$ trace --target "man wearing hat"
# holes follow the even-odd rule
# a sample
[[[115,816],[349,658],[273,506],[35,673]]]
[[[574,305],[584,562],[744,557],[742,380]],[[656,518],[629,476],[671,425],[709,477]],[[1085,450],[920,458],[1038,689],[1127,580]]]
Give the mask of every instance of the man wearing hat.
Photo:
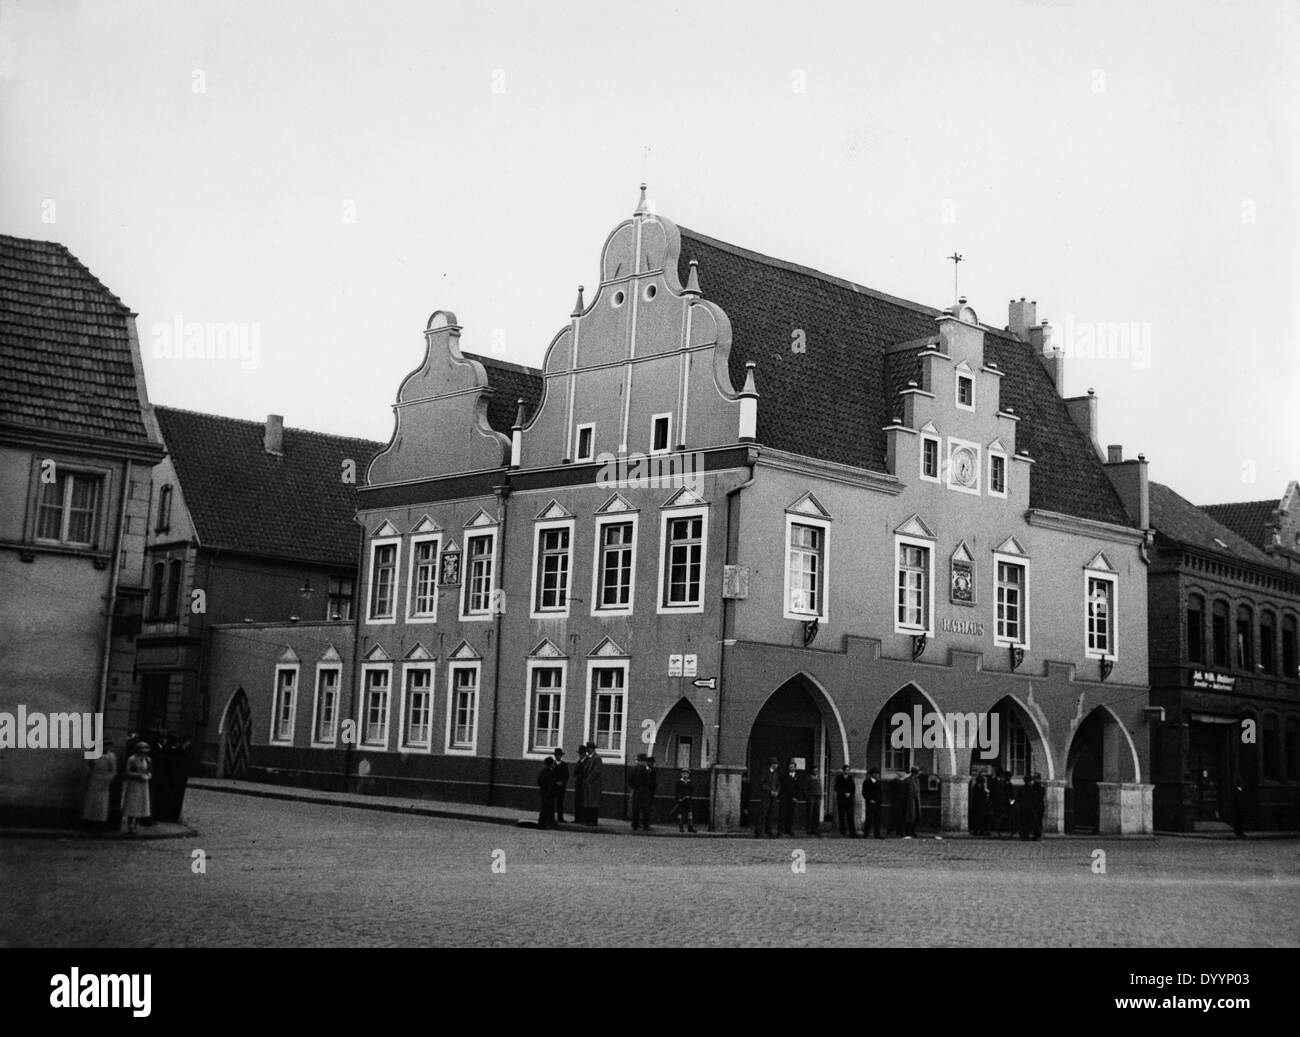
[[[566,788],[569,780],[570,772],[568,764],[564,762],[564,749],[556,748],[554,752],[554,758],[556,762],[554,778],[554,820],[556,824],[564,823],[564,801]]]
[[[594,741],[589,741],[586,746],[587,754],[583,788],[583,804],[585,812],[583,823],[593,827],[597,826],[602,789],[601,761]]]
[[[584,797],[585,776],[587,767],[586,760],[587,751],[585,744],[580,743],[577,750],[577,758],[573,770],[574,797],[573,816],[574,823],[582,824],[585,816]]]
[[[756,819],[755,838],[765,834],[770,838],[775,838],[774,826],[777,819],[777,812],[780,790],[779,759],[774,755],[769,761],[767,768],[758,782],[758,789],[760,801]]]
[[[633,831],[642,828],[648,831],[650,827],[651,805],[657,782],[653,769],[652,760],[644,754],[638,754],[636,765],[629,779],[629,785],[632,790],[632,811],[631,826]]]
[[[902,796],[903,818],[903,838],[910,839],[915,837],[921,809],[920,794],[920,768],[914,765],[903,782]]]
[[[850,764],[845,762],[840,774],[835,777],[834,787],[839,831],[841,836],[857,838],[854,814],[854,804],[855,782],[851,772]]]

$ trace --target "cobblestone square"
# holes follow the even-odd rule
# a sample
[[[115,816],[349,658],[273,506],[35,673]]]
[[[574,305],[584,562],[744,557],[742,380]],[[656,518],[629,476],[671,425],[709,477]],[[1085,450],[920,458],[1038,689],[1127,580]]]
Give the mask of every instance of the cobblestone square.
[[[529,946],[579,943],[606,946],[1296,946],[1300,941],[1300,848],[1294,840],[1122,839],[1051,838],[1038,842],[922,838],[917,840],[763,839],[660,836],[605,832],[545,831],[193,790],[187,804],[187,820],[200,834],[194,838],[144,840],[0,839],[0,941],[9,946]],[[1105,875],[1093,871],[1094,850],[1105,851]],[[194,873],[195,850],[202,850],[206,874]]]

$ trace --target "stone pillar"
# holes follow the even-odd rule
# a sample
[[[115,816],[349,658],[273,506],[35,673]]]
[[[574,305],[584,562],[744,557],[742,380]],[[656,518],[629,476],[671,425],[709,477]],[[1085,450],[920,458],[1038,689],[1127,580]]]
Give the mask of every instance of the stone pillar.
[[[1109,835],[1120,834],[1150,834],[1153,830],[1153,785],[1127,782],[1098,782],[1100,807],[1099,812],[1099,834]]]
[[[1045,791],[1045,806],[1043,824],[1043,833],[1060,834],[1064,833],[1064,804],[1066,781],[1061,779],[1043,780]]]
[[[941,784],[940,823],[940,830],[944,832],[957,833],[965,833],[968,829],[968,815],[969,775],[948,775],[938,775]]]
[[[710,822],[710,830],[734,831],[740,829],[741,803],[741,782],[747,771],[747,767],[741,766],[716,764],[713,768],[713,783]]]

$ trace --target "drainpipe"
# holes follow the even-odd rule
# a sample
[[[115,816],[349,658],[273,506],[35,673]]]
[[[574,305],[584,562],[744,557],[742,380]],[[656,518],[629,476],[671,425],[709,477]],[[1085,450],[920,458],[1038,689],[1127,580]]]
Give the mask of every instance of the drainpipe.
[[[347,791],[353,763],[355,743],[360,739],[361,726],[358,716],[358,695],[361,678],[361,661],[363,657],[362,640],[362,593],[367,570],[365,553],[366,549],[366,525],[357,519],[358,523],[359,546],[356,573],[353,590],[354,633],[353,650],[353,676],[349,698],[348,717],[353,723],[353,739],[344,743],[344,759],[342,777],[342,790]],[[328,599],[328,581],[326,591]]]
[[[497,742],[501,664],[501,639],[505,606],[504,599],[495,597],[495,591],[500,589],[504,593],[504,580],[507,537],[507,501],[510,491],[507,472],[506,482],[493,488],[498,502],[497,510],[499,543],[497,587],[493,589],[492,605],[494,612],[493,628],[494,632],[493,690],[487,801],[487,805],[495,806]]]
[[[730,599],[723,598],[722,602],[719,645],[720,649],[720,660],[717,691],[717,714],[719,719],[714,747],[714,787],[711,807],[717,803],[717,764],[722,760],[723,713],[727,650],[727,637],[729,629]],[[738,495],[756,481],[755,470],[758,453],[751,449],[747,462],[749,470],[749,478],[726,493],[726,518],[724,564],[734,563],[731,546],[732,516],[733,501],[738,501]],[[715,811],[710,809],[710,831],[716,828]]]
[[[132,461],[128,458],[125,463],[120,500],[116,535],[110,568],[109,587],[107,598],[107,614],[105,620],[97,705],[97,712],[102,716],[105,711],[111,659],[112,637],[112,626],[116,604],[122,546],[124,538],[126,512],[132,472]],[[105,736],[101,721],[101,739]]]

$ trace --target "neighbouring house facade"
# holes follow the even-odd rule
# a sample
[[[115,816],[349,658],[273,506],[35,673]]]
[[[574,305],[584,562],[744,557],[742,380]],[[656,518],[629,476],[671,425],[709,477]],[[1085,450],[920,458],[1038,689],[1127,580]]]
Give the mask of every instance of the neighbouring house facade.
[[[1300,828],[1300,676],[1297,635],[1300,618],[1300,573],[1294,548],[1296,493],[1292,482],[1282,500],[1196,507],[1165,485],[1150,485],[1151,523],[1156,531],[1149,578],[1151,703],[1160,716],[1153,718],[1152,759],[1157,828],[1187,832],[1201,825],[1228,822],[1239,809],[1247,828]],[[1233,792],[1240,778],[1241,803]]]
[[[241,774],[247,759],[246,710],[228,694],[212,709],[208,675],[214,626],[259,622],[321,624],[331,629],[351,629],[360,538],[355,522],[357,483],[382,443],[284,427],[282,415],[269,415],[266,424],[159,406],[154,409],[169,456],[153,471],[145,563],[146,593],[140,601],[137,658],[139,689],[130,717],[133,730],[161,730],[193,739],[192,763],[207,772]],[[229,756],[223,757],[221,722],[228,710],[232,718]]]
[[[435,311],[424,330],[425,357],[398,389],[394,438],[371,462],[356,513],[364,536],[353,634],[319,624],[223,626],[214,631],[213,701],[244,691],[252,730],[251,773],[287,781],[532,806],[540,759],[591,740],[615,776],[642,751],[670,768],[689,767],[714,827],[739,826],[750,784],[773,754],[829,779],[846,762],[859,779],[874,765],[889,779],[922,769],[924,822],[942,830],[965,830],[970,776],[994,766],[1041,775],[1047,788],[1047,831],[1150,832],[1152,816],[1148,718],[1146,461],[1110,463],[1098,445],[1096,397],[1062,398],[1063,357],[1048,347],[1032,303],[1013,301],[1005,330],[982,324],[964,299],[940,311],[690,232],[641,205],[604,241],[597,290],[579,299],[537,371],[465,353],[454,313]],[[996,717],[999,736],[987,755],[965,743],[899,740],[897,719],[921,712]],[[622,816],[626,789],[621,776],[605,782],[603,816]]]
[[[135,677],[131,618],[145,592],[145,532],[151,472],[165,454],[150,416],[134,314],[61,244],[0,235],[0,588],[0,715],[102,716],[102,734],[120,749],[127,731]],[[59,824],[78,816],[85,787],[86,760],[80,748],[18,748],[11,729],[0,747],[0,823]]]

